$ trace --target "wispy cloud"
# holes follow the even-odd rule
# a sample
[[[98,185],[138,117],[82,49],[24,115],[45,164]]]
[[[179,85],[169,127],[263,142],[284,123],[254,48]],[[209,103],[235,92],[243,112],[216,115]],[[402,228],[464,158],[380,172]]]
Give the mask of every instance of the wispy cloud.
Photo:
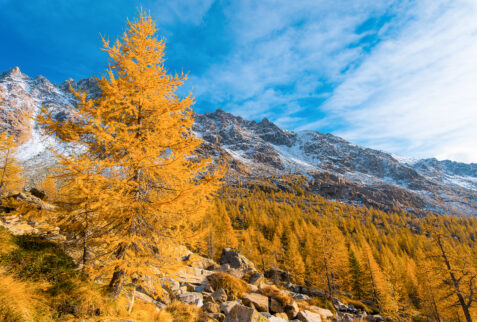
[[[208,104],[224,108],[249,118],[271,117],[278,120],[287,120],[288,125],[297,125],[304,117],[292,116],[305,108],[298,101],[305,98],[322,98],[324,92],[329,91],[329,84],[340,80],[342,70],[362,56],[362,47],[349,45],[358,42],[362,36],[355,32],[356,28],[366,20],[370,14],[387,10],[385,5],[376,6],[370,1],[355,7],[348,7],[344,2],[331,6],[325,1],[304,1],[281,3],[274,1],[241,1],[224,8],[234,47],[229,56],[218,64],[212,63],[206,73],[191,77],[197,97]],[[296,122],[290,124],[291,119]]]
[[[334,90],[332,96],[320,107],[328,114],[325,119],[303,125],[301,128],[318,128],[331,123],[339,123],[343,127],[336,133],[354,142],[406,155],[418,157],[435,157],[470,162],[477,162],[477,68],[477,3],[473,1],[455,1],[446,3],[434,1],[420,2],[413,10],[413,16],[396,35],[379,43],[360,65],[359,67],[345,74],[344,81]]]

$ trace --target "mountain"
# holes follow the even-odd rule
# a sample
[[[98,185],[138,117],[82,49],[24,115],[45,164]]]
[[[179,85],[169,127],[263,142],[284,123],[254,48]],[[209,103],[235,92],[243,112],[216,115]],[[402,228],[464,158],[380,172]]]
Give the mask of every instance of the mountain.
[[[196,114],[194,132],[204,140],[203,152],[228,159],[231,169],[227,176],[229,182],[239,181],[250,182],[258,178],[274,178],[278,181],[281,175],[295,174],[307,178],[304,188],[327,198],[389,210],[398,208],[421,214],[431,211],[459,215],[477,215],[477,164],[467,164],[445,160],[427,159],[410,161],[388,153],[355,145],[337,136],[311,131],[291,131],[282,129],[266,118],[259,122],[246,120],[218,109],[215,113]],[[0,126],[2,131],[7,128],[16,132],[23,144],[19,150],[19,157],[25,164],[27,174],[34,179],[40,177],[45,170],[53,164],[52,154],[47,147],[54,146],[56,150],[71,148],[55,142],[54,138],[42,136],[34,121],[25,116],[24,111],[36,116],[42,106],[48,108],[58,120],[70,118],[74,99],[69,89],[68,82],[53,84],[41,76],[32,78],[22,73],[17,67],[0,74]],[[95,79],[84,79],[77,82],[71,81],[72,88],[87,90],[91,96],[100,94]]]

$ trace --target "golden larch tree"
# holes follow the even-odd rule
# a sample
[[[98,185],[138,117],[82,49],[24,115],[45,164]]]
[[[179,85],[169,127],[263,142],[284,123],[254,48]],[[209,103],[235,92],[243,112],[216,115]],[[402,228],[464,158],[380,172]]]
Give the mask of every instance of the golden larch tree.
[[[9,193],[21,190],[24,182],[22,176],[21,177],[22,170],[16,158],[16,153],[18,145],[14,134],[10,134],[6,129],[4,132],[0,134],[0,196],[3,196]]]
[[[157,40],[155,23],[149,15],[141,12],[137,21],[128,22],[128,30],[112,45],[105,39],[104,48],[110,58],[108,76],[97,80],[102,94],[96,99],[88,99],[86,93],[73,91],[78,101],[75,120],[59,124],[48,111],[39,119],[47,133],[55,133],[61,140],[82,145],[90,159],[101,164],[101,186],[107,197],[99,196],[95,207],[101,223],[107,223],[102,236],[102,267],[94,269],[95,275],[111,277],[109,285],[114,297],[118,297],[125,282],[134,285],[154,282],[153,276],[165,265],[172,264],[180,255],[176,253],[178,244],[193,246],[195,238],[201,236],[203,217],[207,210],[210,197],[219,186],[223,169],[212,169],[210,159],[195,154],[202,141],[192,133],[193,122],[192,97],[179,98],[174,92],[186,81],[186,75],[169,75],[164,67],[165,40]],[[93,191],[98,192],[97,187],[92,187]]]

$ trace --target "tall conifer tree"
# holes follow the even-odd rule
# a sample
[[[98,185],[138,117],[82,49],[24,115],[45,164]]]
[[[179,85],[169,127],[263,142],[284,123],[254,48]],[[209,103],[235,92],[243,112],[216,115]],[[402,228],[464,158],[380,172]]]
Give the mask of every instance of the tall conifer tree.
[[[211,159],[198,157],[195,152],[202,142],[192,133],[193,113],[191,107],[193,100],[190,95],[182,99],[174,93],[186,80],[186,75],[169,75],[164,67],[165,40],[156,40],[156,27],[151,17],[141,11],[138,21],[128,22],[128,30],[112,45],[104,40],[104,49],[110,57],[110,66],[107,78],[97,79],[102,94],[97,99],[88,99],[85,93],[73,91],[79,101],[75,120],[60,124],[47,112],[39,119],[47,133],[55,133],[60,140],[80,144],[86,149],[85,154],[94,162],[91,166],[101,169],[99,184],[106,196],[98,196],[96,214],[100,217],[98,221],[107,225],[102,236],[103,265],[97,274],[111,277],[110,288],[114,297],[118,296],[125,282],[140,283],[157,272],[158,268],[173,262],[178,255],[175,251],[179,242],[192,246],[195,237],[201,236],[200,227],[209,202],[208,198],[218,187],[222,169],[211,170]],[[98,186],[92,187],[96,194]]]

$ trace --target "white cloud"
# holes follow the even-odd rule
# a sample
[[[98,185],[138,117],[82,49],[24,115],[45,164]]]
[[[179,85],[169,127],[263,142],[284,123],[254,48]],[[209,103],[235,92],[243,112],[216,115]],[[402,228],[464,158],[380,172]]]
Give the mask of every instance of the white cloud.
[[[193,86],[195,96],[208,100],[212,104],[247,118],[258,119],[264,117],[280,118],[282,124],[295,125],[303,119],[290,115],[300,111],[300,106],[295,103],[297,99],[321,96],[315,90],[322,84],[322,80],[335,81],[340,80],[342,71],[350,62],[359,58],[363,50],[359,47],[349,47],[350,43],[358,41],[360,36],[355,33],[356,27],[377,11],[382,12],[386,8],[385,4],[377,4],[373,1],[364,1],[355,6],[350,6],[348,1],[335,2],[332,6],[329,1],[314,1],[279,2],[275,1],[238,1],[225,8],[225,12],[235,45],[231,55],[220,63],[212,64],[207,72],[199,77],[192,76],[190,82]],[[280,86],[290,87],[289,91],[280,91]]]
[[[329,114],[325,120],[305,125],[301,128],[314,128],[339,121],[345,128],[336,133],[354,142],[413,157],[435,157],[477,163],[477,3],[473,1],[460,1],[446,2],[428,1],[422,2],[412,10],[415,16],[395,36],[380,43],[356,70],[350,71],[322,108]]]

